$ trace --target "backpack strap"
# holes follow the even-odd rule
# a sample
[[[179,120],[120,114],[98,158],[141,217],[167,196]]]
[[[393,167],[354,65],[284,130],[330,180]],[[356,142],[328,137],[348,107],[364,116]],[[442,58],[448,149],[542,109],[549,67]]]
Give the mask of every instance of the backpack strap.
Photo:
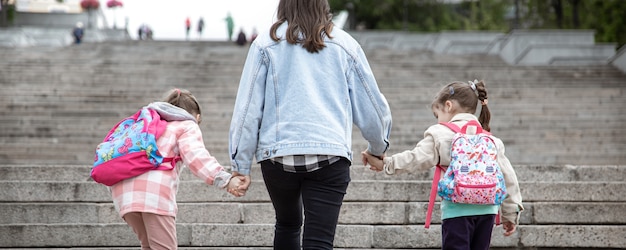
[[[470,120],[461,128],[455,124],[450,122],[440,122],[439,124],[443,125],[449,128],[454,131],[454,132],[459,133],[467,134],[467,128],[471,126],[475,126],[476,128],[476,134],[480,134],[480,133],[484,134],[491,135],[491,133],[482,129],[482,126],[478,121],[474,120]]]
[[[434,175],[431,187],[427,212],[425,223],[425,228],[427,229],[430,227],[434,205],[437,194],[437,188],[440,177],[443,171],[445,171],[444,167],[443,167],[439,164],[438,163],[435,169]]]
[[[144,119],[145,123],[142,133],[143,132],[154,134],[156,141],[165,132],[168,121],[161,119],[161,117],[157,110],[152,108],[144,107],[136,113],[136,114],[131,117],[136,120],[140,119]],[[172,168],[162,168],[162,170],[166,170],[175,169],[177,161],[182,159],[179,155],[172,157],[164,157],[162,163],[170,162]],[[141,113],[145,110],[148,112],[145,114]],[[151,117],[145,117],[141,115],[148,115]],[[149,121],[145,120],[147,119],[152,119]],[[159,151],[156,153],[160,155]]]
[[[180,160],[183,159],[178,155],[174,157],[171,157],[163,158],[163,163],[170,162],[170,163],[172,167],[172,169],[176,167],[176,163]]]
[[[500,217],[501,215],[499,210],[497,214],[496,213],[496,217],[495,221],[497,227],[498,226],[501,224]]]
[[[453,123],[449,122],[440,122],[439,124],[443,125],[449,128],[453,131],[457,133],[461,133],[461,131],[462,131],[460,127]]]
[[[427,230],[430,226],[432,218],[432,214],[434,207],[435,201],[437,194],[438,183],[441,177],[442,172],[446,171],[446,169],[438,163],[434,171],[434,174],[431,186],[431,191],[429,196],[429,200],[426,217],[425,222],[425,227]],[[443,125],[449,128],[453,131],[458,133],[462,129],[455,124],[448,122],[440,122],[439,124]]]
[[[470,120],[461,128],[461,132],[464,134],[468,134],[468,130],[469,128],[474,127],[475,129],[474,133],[469,133],[470,134],[478,134],[483,133],[483,130],[481,125],[475,120]]]

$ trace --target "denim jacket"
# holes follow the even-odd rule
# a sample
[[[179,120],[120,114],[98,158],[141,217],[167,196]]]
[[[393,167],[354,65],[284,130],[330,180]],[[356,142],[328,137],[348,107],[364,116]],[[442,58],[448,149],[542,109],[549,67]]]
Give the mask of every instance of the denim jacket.
[[[317,53],[310,53],[299,44],[289,44],[284,38],[288,23],[283,23],[277,30],[279,41],[272,40],[268,32],[263,33],[251,44],[245,63],[240,81],[230,128],[229,143],[229,151],[233,171],[248,175],[255,155],[257,162],[281,156],[310,154],[340,156],[352,160],[351,148],[353,124],[357,126],[368,143],[368,151],[375,155],[383,155],[390,145],[388,140],[391,127],[391,114],[387,101],[378,86],[362,48],[352,37],[342,30],[334,28],[331,34],[332,38],[324,37],[325,47]]]

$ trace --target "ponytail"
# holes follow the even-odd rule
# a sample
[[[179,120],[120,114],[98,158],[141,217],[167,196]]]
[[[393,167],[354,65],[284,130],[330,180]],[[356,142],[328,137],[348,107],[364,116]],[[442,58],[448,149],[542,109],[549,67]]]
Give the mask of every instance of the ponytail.
[[[483,130],[490,131],[490,127],[489,124],[491,116],[487,103],[487,92],[484,81],[473,80],[475,81],[463,82],[454,81],[448,84],[439,91],[430,107],[442,107],[447,100],[456,100],[460,106],[461,111],[473,114],[475,115],[478,104],[481,103],[481,111],[478,120],[481,123]]]
[[[484,130],[489,131],[490,131],[490,127],[489,124],[491,116],[489,109],[487,105],[488,104],[487,95],[487,91],[485,85],[485,84],[482,80],[476,83],[476,90],[478,95],[478,99],[481,105],[481,111],[478,119],[482,126]]]

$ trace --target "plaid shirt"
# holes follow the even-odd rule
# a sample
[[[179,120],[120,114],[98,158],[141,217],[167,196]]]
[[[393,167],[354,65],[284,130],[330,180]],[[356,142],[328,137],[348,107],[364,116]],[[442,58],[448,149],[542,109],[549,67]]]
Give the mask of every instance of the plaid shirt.
[[[157,141],[159,152],[165,157],[181,156],[183,165],[179,163],[172,171],[149,171],[139,176],[122,181],[110,187],[114,205],[121,217],[130,212],[145,212],[176,217],[177,212],[176,195],[179,183],[179,175],[185,165],[198,177],[208,184],[223,188],[228,184],[231,176],[205,148],[200,127],[193,121],[173,121],[168,123],[166,130]]]
[[[273,163],[277,164],[282,165],[284,171],[288,172],[297,173],[303,173],[312,172],[321,168],[332,164],[336,162],[342,158],[340,156],[318,155],[292,155],[290,156],[278,157],[271,159]]]

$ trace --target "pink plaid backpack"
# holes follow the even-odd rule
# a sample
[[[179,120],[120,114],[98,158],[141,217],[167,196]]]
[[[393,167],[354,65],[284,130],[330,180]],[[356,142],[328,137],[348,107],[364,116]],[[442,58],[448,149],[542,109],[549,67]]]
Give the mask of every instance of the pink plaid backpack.
[[[176,163],[181,157],[166,158],[162,157],[159,152],[157,147],[156,140],[162,135],[167,125],[167,121],[162,120],[157,111],[144,107],[133,115],[122,120],[112,128],[102,142],[97,147],[95,151],[95,157],[93,167],[91,171],[91,178],[97,182],[108,186],[112,186],[122,180],[137,176],[151,170],[172,170]],[[161,166],[165,162],[171,162],[171,166]]]

